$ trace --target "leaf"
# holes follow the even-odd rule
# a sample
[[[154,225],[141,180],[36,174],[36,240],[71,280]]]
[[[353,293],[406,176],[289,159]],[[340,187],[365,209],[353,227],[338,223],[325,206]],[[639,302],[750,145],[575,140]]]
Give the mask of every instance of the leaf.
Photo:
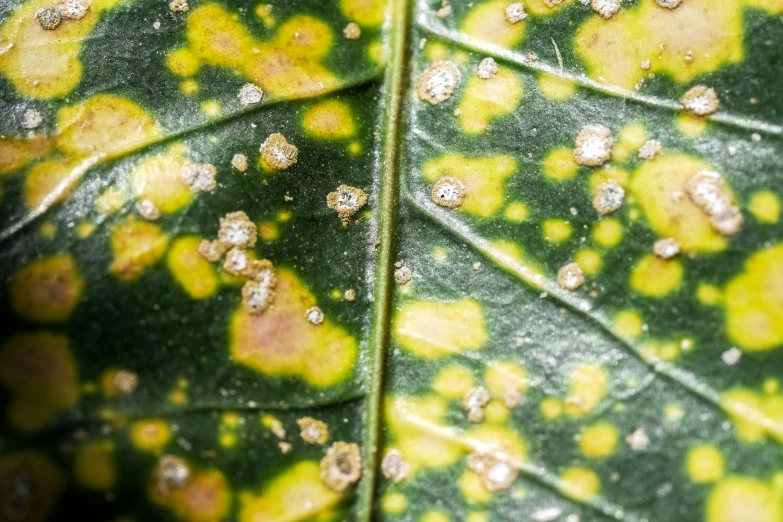
[[[83,17],[44,31],[33,15],[48,3],[35,0],[0,7],[0,159],[3,302],[0,341],[2,519],[244,521],[413,520],[427,522],[510,520],[684,520],[777,522],[782,519],[778,371],[783,334],[779,183],[783,106],[777,91],[783,6],[774,0],[719,3],[689,0],[670,10],[650,0],[627,3],[607,20],[579,2],[524,1],[527,17],[513,24],[504,18],[507,1],[291,1],[249,6],[243,2],[153,2],[149,0],[95,0]],[[336,442],[360,445],[362,480],[343,489],[321,478],[321,460],[345,447]],[[610,160],[594,167],[575,163],[575,139],[585,127],[603,125],[614,142]],[[715,89],[721,108],[707,117],[690,116],[680,105],[697,84]],[[234,251],[198,254],[200,241],[220,238],[240,245]],[[668,260],[653,253],[655,241],[672,237],[683,251]],[[330,439],[323,446],[308,433],[309,418],[326,422]],[[273,299],[265,297],[269,264],[277,279]],[[656,150],[650,139],[662,143],[654,159],[639,158],[639,148]],[[235,275],[245,252],[254,271]],[[603,159],[586,144],[583,164]],[[356,468],[346,455],[340,469],[333,478]],[[613,210],[617,187],[625,193],[621,206]],[[384,460],[395,449],[405,463]]]

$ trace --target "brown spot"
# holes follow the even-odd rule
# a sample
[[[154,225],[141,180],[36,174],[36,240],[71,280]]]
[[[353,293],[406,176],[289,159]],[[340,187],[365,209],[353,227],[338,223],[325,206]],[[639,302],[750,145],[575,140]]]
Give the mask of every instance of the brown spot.
[[[191,480],[191,470],[187,463],[182,459],[178,457],[170,455],[163,455],[159,460],[154,474],[153,481],[156,492],[164,496],[166,496],[177,490],[181,489],[189,484]]]
[[[199,243],[198,249],[198,253],[211,262],[215,262],[219,261],[228,249],[228,245],[218,240],[211,241],[204,239]]]
[[[714,90],[705,86],[700,85],[692,88],[686,92],[682,99],[682,103],[683,107],[696,116],[704,116],[715,113],[719,107],[719,100]]]
[[[613,143],[610,130],[602,125],[588,125],[582,129],[575,139],[574,154],[574,158],[577,163],[581,165],[592,166],[600,166],[611,158]]]

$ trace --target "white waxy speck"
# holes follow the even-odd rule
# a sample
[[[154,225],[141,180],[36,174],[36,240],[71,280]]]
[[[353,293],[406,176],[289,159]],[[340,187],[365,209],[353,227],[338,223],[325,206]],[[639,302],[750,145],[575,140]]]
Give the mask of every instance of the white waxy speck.
[[[458,68],[453,62],[444,60],[433,63],[426,69],[422,72],[417,81],[416,88],[418,96],[421,100],[436,105],[449,99],[454,91],[460,85],[461,74]]]
[[[741,357],[742,353],[738,348],[733,347],[722,353],[721,358],[724,363],[729,366],[734,365],[738,363]]]
[[[507,6],[505,10],[505,17],[507,21],[513,24],[517,23],[527,18],[527,13],[525,12],[523,3],[519,2],[515,2]]]
[[[588,125],[582,129],[575,139],[574,152],[574,157],[577,163],[581,165],[592,166],[600,166],[611,158],[613,143],[609,129],[602,125]]]
[[[305,311],[305,317],[311,324],[315,325],[319,325],[323,323],[324,319],[324,313],[320,308],[316,306],[312,306]]]
[[[695,115],[700,116],[704,116],[715,113],[719,107],[719,100],[714,90],[705,86],[700,85],[692,88],[686,92],[681,101],[683,107]]]
[[[249,218],[245,212],[238,211],[226,214],[220,221],[220,228],[218,234],[219,241],[237,247],[254,247],[257,237],[257,230],[256,226]]]
[[[206,191],[210,192],[216,188],[216,182],[215,178],[217,173],[214,165],[208,164],[189,164],[184,166],[180,172],[180,176],[183,182],[190,187],[192,192]]]
[[[584,275],[580,267],[575,263],[570,263],[559,269],[557,279],[560,287],[566,290],[572,291],[576,290],[584,284]]]
[[[643,70],[649,70],[651,66],[651,62],[649,59],[647,60],[642,61],[640,65]]]
[[[62,17],[77,20],[83,18],[87,13],[91,6],[91,0],[62,0],[59,5],[59,9]]]
[[[656,140],[649,140],[638,150],[638,158],[645,160],[650,160],[655,158],[659,154],[662,149],[662,145],[660,141]]]
[[[489,57],[483,59],[480,63],[478,67],[478,76],[483,79],[488,79],[492,78],[496,75],[499,70],[498,65],[494,59]]]
[[[656,0],[657,6],[658,4],[661,8],[662,7],[670,9],[674,9],[680,5],[682,1],[683,0]]]
[[[440,206],[451,209],[459,207],[465,199],[466,195],[464,184],[459,180],[450,176],[443,176],[434,184],[431,194],[432,201]]]
[[[626,438],[626,442],[633,451],[644,451],[649,447],[650,441],[648,436],[643,428],[637,428],[633,433]]]
[[[22,126],[26,129],[30,130],[35,129],[39,127],[43,121],[43,117],[41,113],[34,109],[27,109],[24,114],[22,120]]]
[[[663,259],[671,259],[680,253],[680,244],[673,238],[666,238],[656,241],[653,247],[653,250],[656,256]]]
[[[482,421],[484,417],[484,408],[490,400],[489,392],[484,388],[479,386],[471,388],[465,392],[462,401],[462,406],[468,414],[468,420],[473,423],[478,423]]]
[[[243,154],[238,153],[233,156],[231,163],[236,170],[240,172],[245,172],[248,167],[248,162],[247,157]]]
[[[160,217],[161,213],[157,206],[149,199],[145,199],[137,203],[136,206],[137,211],[141,217],[148,221],[152,221],[156,220]]]
[[[247,83],[239,90],[238,96],[241,105],[246,105],[257,104],[262,100],[263,96],[263,91],[256,85],[251,83]]]
[[[622,0],[592,0],[591,4],[593,10],[601,16],[606,19],[610,18],[619,11],[622,5]]]
[[[625,192],[618,182],[614,180],[608,180],[600,185],[593,200],[593,206],[598,213],[602,215],[608,214],[618,209],[622,206],[624,200]]]
[[[410,466],[404,459],[400,451],[396,449],[393,449],[387,452],[382,461],[381,466],[382,471],[385,477],[396,483],[398,483],[407,478],[410,472]]]

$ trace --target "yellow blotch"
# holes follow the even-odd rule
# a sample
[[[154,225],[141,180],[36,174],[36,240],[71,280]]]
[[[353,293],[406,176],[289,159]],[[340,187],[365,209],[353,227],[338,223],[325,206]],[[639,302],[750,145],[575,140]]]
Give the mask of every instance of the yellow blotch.
[[[707,129],[709,125],[709,121],[705,118],[693,115],[689,113],[680,113],[675,118],[675,124],[679,131],[686,137],[695,138],[703,134]]]
[[[640,260],[633,270],[630,279],[630,285],[637,292],[650,297],[663,297],[680,288],[683,275],[683,268],[681,262],[675,259],[664,260],[650,253]]]
[[[0,383],[10,390],[13,396],[7,411],[11,425],[24,432],[32,432],[41,430],[62,411],[75,405],[79,399],[78,376],[77,368],[70,350],[68,339],[62,335],[45,332],[16,334],[7,340],[0,351]]]
[[[551,179],[561,181],[572,178],[577,172],[579,167],[574,159],[572,149],[563,147],[556,148],[549,152],[543,161],[542,166],[543,172],[545,176]]]
[[[489,217],[496,213],[502,206],[505,196],[503,182],[517,170],[517,162],[512,156],[501,156],[481,158],[472,158],[457,154],[447,154],[425,163],[422,170],[425,179],[433,182],[446,175],[453,177],[461,181],[465,188],[466,196],[459,209],[480,217]]]
[[[88,158],[80,161],[76,160],[62,159],[45,161],[34,166],[28,171],[23,188],[24,200],[28,210],[41,212],[69,196],[79,180],[87,170],[96,163],[96,159]]]
[[[777,392],[780,386],[780,384],[778,380],[774,378],[766,378],[762,386],[765,393],[769,394],[773,394]]]
[[[561,243],[569,239],[573,230],[569,222],[561,219],[548,219],[543,222],[542,233],[545,240],[552,243]]]
[[[680,348],[678,344],[673,342],[669,342],[665,343],[646,343],[640,347],[641,355],[645,358],[652,361],[658,361],[660,360],[670,362],[676,359],[680,353]]]
[[[494,77],[487,79],[482,79],[475,75],[471,75],[459,104],[458,109],[460,113],[458,117],[462,130],[469,135],[479,134],[487,130],[492,120],[510,114],[519,106],[523,92],[521,81],[510,69],[501,68]]]
[[[83,239],[87,238],[93,234],[96,228],[96,224],[92,222],[88,221],[83,221],[76,225],[75,229],[75,233],[78,238]]]
[[[619,440],[619,436],[616,428],[610,424],[606,423],[599,423],[586,428],[580,433],[579,442],[579,448],[583,455],[589,458],[605,458],[613,453]]]
[[[608,389],[608,378],[605,369],[598,364],[588,363],[582,363],[573,370],[570,375],[570,382],[569,393],[565,400],[565,410],[571,417],[580,417],[592,411],[601,401],[606,394]]]
[[[601,484],[598,476],[591,470],[587,468],[575,467],[570,467],[561,474],[559,487],[562,493],[567,496],[578,501],[585,501],[590,499],[599,493]]]
[[[228,513],[231,506],[231,492],[223,474],[216,470],[207,470],[195,475],[186,486],[174,490],[169,495],[163,496],[159,494],[152,495],[155,502],[172,510],[177,518],[186,522],[212,522],[223,519]]]
[[[450,522],[449,518],[446,514],[441,511],[437,510],[430,510],[422,515],[419,521],[422,522]]]
[[[452,303],[443,303],[431,301],[417,301],[404,304],[395,315],[392,326],[394,338],[402,348],[419,357],[433,359],[456,354],[466,351],[475,351],[481,349],[488,339],[482,306],[474,299],[465,299]]]
[[[763,191],[755,193],[750,201],[749,208],[752,215],[759,221],[763,223],[777,223],[779,219],[781,208],[780,198],[775,194],[769,191]]]
[[[0,70],[11,82],[20,94],[30,97],[46,99],[64,96],[73,90],[81,80],[83,66],[79,56],[83,42],[89,39],[88,35],[97,22],[102,11],[126,0],[110,0],[94,2],[84,17],[78,20],[66,20],[55,30],[44,30],[39,24],[34,15],[38,9],[52,5],[48,0],[34,0],[18,7],[0,28],[0,41],[14,44],[3,55],[0,65]]]
[[[648,138],[647,131],[645,125],[641,123],[632,123],[624,125],[620,130],[618,139],[612,150],[612,158],[623,163],[630,157],[635,156],[640,148],[644,145]]]
[[[340,0],[340,6],[343,14],[360,25],[372,27],[379,26],[384,22],[386,5],[385,0]]]
[[[182,48],[171,51],[167,55],[167,66],[173,73],[179,76],[187,77],[195,75],[198,71],[200,64],[198,57],[193,52],[187,48]]]
[[[407,499],[404,494],[397,492],[387,492],[381,500],[381,505],[383,512],[391,514],[402,514],[407,508]]]
[[[10,282],[9,297],[11,308],[20,316],[33,321],[47,322],[62,321],[69,317],[78,303],[84,290],[84,282],[79,274],[72,256],[68,255],[60,255],[30,262],[14,274]]]
[[[465,522],[489,522],[489,518],[487,514],[483,512],[471,512],[466,516]]]
[[[355,135],[356,130],[350,105],[343,101],[339,100],[327,100],[319,103],[306,111],[302,119],[302,124],[306,133],[313,137],[328,140],[339,140],[351,138]]]
[[[273,479],[259,496],[245,491],[240,496],[239,522],[291,522],[310,519],[336,506],[341,501],[341,496],[327,488],[321,480],[319,463],[312,461],[301,461]]]
[[[448,256],[448,250],[441,247],[437,247],[433,249],[432,256],[435,261],[441,262],[446,260]]]
[[[583,249],[578,251],[574,257],[575,262],[586,275],[594,275],[600,272],[602,265],[602,259],[601,254],[594,250],[590,249]]]
[[[202,111],[205,115],[210,116],[216,116],[220,114],[222,109],[221,108],[220,103],[215,100],[204,100],[200,105]]]
[[[58,112],[57,123],[57,135],[55,139],[58,148],[70,156],[81,158],[89,157],[104,160],[115,158],[150,143],[163,136],[163,131],[155,120],[134,102],[118,96],[107,94],[98,94],[78,104],[64,107]]]
[[[521,202],[510,202],[506,207],[504,214],[505,219],[511,222],[518,223],[522,222],[528,217],[529,213],[527,206]]]
[[[469,504],[473,504],[489,502],[493,497],[492,492],[485,488],[479,475],[473,471],[469,470],[465,470],[460,477],[458,482],[458,486],[461,492]]]
[[[138,278],[146,268],[152,266],[158,262],[165,252],[168,245],[169,239],[159,226],[130,217],[124,221],[113,226],[111,230],[111,246],[114,259],[108,270],[113,274],[123,280],[133,280]]]
[[[725,289],[724,300],[726,315],[726,327],[729,337],[746,350],[755,351],[776,348],[783,344],[783,244],[778,244],[754,254],[746,261],[744,271],[729,282]]]
[[[0,481],[5,485],[3,521],[36,522],[42,522],[49,519],[49,514],[56,503],[65,486],[65,478],[62,472],[54,462],[45,454],[35,451],[24,451],[13,453],[5,452],[0,459]]]
[[[428,61],[434,62],[446,59],[448,55],[448,48],[443,43],[439,42],[428,42],[424,50],[424,53]]]
[[[50,221],[46,221],[41,224],[39,231],[42,236],[47,239],[51,239],[55,237],[57,231],[57,227],[54,223]]]
[[[294,16],[281,25],[275,38],[267,42],[257,41],[233,15],[217,4],[207,4],[193,10],[188,17],[186,32],[190,51],[203,63],[219,67],[229,68],[247,77],[273,98],[293,99],[321,94],[338,86],[338,79],[320,63],[330,51],[334,37],[331,28],[319,19],[305,15]]]
[[[725,468],[725,461],[721,452],[713,446],[709,445],[700,445],[691,449],[688,454],[686,460],[686,470],[689,476],[690,480],[696,483],[705,483],[714,482],[718,480],[723,476]]]
[[[488,389],[493,396],[502,400],[506,400],[508,398],[510,402],[518,402],[518,398],[527,391],[529,377],[527,371],[517,363],[510,361],[502,361],[489,363],[484,375],[484,380]],[[512,398],[516,398],[516,401],[511,401]]]
[[[471,451],[477,447],[481,447],[485,451],[489,453],[500,454],[505,454],[511,462],[519,463],[528,459],[528,452],[526,443],[517,432],[503,426],[482,425],[468,431],[465,435],[465,441],[464,446],[466,450]]]
[[[305,317],[305,311],[316,304],[316,299],[291,270],[281,269],[277,274],[276,294],[273,306],[261,314],[251,314],[240,307],[233,315],[230,321],[230,349],[235,361],[267,375],[280,376],[299,376],[312,386],[325,387],[339,383],[351,374],[358,350],[356,339],[342,328],[327,319],[316,328]]]
[[[270,220],[266,222],[262,222],[257,224],[258,234],[262,240],[267,241],[273,241],[279,238],[279,230],[276,224]]]
[[[224,448],[230,448],[235,446],[237,442],[237,436],[233,433],[221,433],[218,440],[219,444]]]
[[[197,250],[201,239],[196,236],[188,236],[175,240],[172,244],[167,256],[167,266],[174,277],[190,296],[195,299],[203,299],[214,294],[218,287],[219,282],[211,263],[204,258]]]
[[[130,174],[130,178],[134,193],[138,200],[149,200],[163,213],[174,213],[189,203],[192,199],[192,193],[190,189],[181,179],[180,172],[187,162],[185,155],[185,146],[179,143],[169,147],[167,151],[143,160],[136,164]]]
[[[714,71],[724,64],[740,62],[743,58],[742,2],[725,2],[718,6],[709,0],[695,0],[682,3],[677,9],[662,9],[654,2],[645,2],[633,9],[622,9],[609,20],[594,15],[577,30],[575,46],[577,54],[586,62],[590,76],[610,84],[630,89],[647,73],[668,74],[680,83],[688,83],[698,76]],[[648,59],[652,61],[649,71],[641,70],[640,63]],[[691,51],[694,59],[687,63],[684,58]],[[665,51],[660,49],[660,44],[665,44]],[[646,38],[637,38],[643,33]]]
[[[642,333],[644,324],[640,315],[634,311],[628,310],[624,310],[617,313],[614,317],[614,327],[615,331],[625,338],[633,338],[637,337]]]
[[[522,21],[512,24],[505,19],[505,9],[509,3],[505,0],[495,0],[474,6],[468,13],[461,26],[462,32],[471,37],[503,47],[511,48],[520,42],[525,32],[526,21]]]
[[[0,175],[15,172],[35,160],[44,157],[50,152],[52,143],[49,138],[42,136],[36,136],[29,139],[17,139],[5,137],[0,138]]]
[[[671,237],[677,240],[684,251],[714,252],[722,250],[727,246],[725,238],[713,230],[709,218],[685,193],[684,185],[690,177],[703,170],[714,171],[713,167],[702,160],[683,154],[662,154],[653,161],[647,161],[634,173],[630,186],[630,190],[641,206],[653,230],[662,237]],[[730,194],[727,183],[724,189]]]
[[[783,522],[783,509],[779,498],[771,487],[758,479],[736,476],[731,476],[720,481],[711,491],[706,504],[706,522]]]
[[[526,0],[524,3],[525,10],[529,13],[538,16],[547,16],[556,13],[570,4],[575,0],[563,0],[559,3],[555,5],[551,5],[551,0]]]
[[[463,454],[462,447],[456,439],[456,435],[451,428],[442,425],[449,405],[445,399],[435,396],[424,396],[422,397],[394,397],[387,399],[385,407],[386,421],[395,443],[411,467],[412,472],[421,467],[428,468],[436,468],[448,466],[458,461]]]
[[[540,410],[543,417],[548,420],[552,420],[558,418],[562,415],[564,409],[564,405],[562,401],[553,397],[548,397],[543,399],[540,405]]]
[[[348,148],[349,152],[354,155],[358,155],[362,151],[362,147],[360,143],[355,141],[349,144]]]
[[[143,451],[153,453],[160,453],[166,445],[171,440],[171,430],[168,424],[162,419],[149,419],[139,421],[133,424],[130,431],[131,441],[136,448]]]
[[[180,90],[183,94],[187,96],[191,96],[195,94],[199,91],[199,85],[197,81],[192,79],[184,80],[180,85]]]
[[[623,235],[623,230],[622,226],[618,220],[614,218],[603,218],[594,225],[592,232],[593,238],[596,243],[605,247],[613,247],[621,242]]]
[[[503,402],[495,399],[490,401],[485,408],[485,419],[488,424],[502,424],[506,422],[510,416],[511,412],[509,408],[505,406]]]
[[[440,396],[449,399],[461,399],[468,390],[473,387],[475,383],[473,375],[470,370],[461,366],[447,366],[440,370],[433,381],[432,387],[434,392]]]
[[[545,72],[541,72],[538,77],[538,83],[539,89],[544,96],[550,100],[555,101],[560,101],[568,99],[575,93],[577,86],[574,82]]]
[[[265,27],[272,28],[276,24],[276,20],[272,13],[273,7],[271,4],[260,4],[256,6],[255,11],[256,15],[261,19]]]
[[[705,283],[700,283],[697,289],[697,298],[703,305],[713,306],[721,304],[723,300],[723,294],[720,289],[712,285]]]
[[[682,408],[679,404],[673,403],[669,403],[664,408],[664,415],[667,420],[673,422],[679,421],[684,416],[684,412]]]
[[[116,479],[116,468],[114,460],[115,447],[113,441],[99,440],[83,444],[76,453],[74,465],[74,474],[80,485],[88,489],[97,490],[109,490],[114,486]]]
[[[278,210],[276,217],[279,222],[284,223],[290,221],[291,217],[293,216],[291,211],[287,210],[280,210],[279,212]]]

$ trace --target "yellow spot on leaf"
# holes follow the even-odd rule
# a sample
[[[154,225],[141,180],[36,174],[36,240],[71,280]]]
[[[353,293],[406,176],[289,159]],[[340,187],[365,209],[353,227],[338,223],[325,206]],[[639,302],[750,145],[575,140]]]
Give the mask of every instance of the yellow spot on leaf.
[[[561,101],[570,98],[575,92],[577,88],[576,84],[569,80],[547,73],[543,72],[538,75],[538,81],[539,89],[546,98],[553,101]]]
[[[469,470],[465,470],[459,478],[458,486],[461,492],[469,504],[483,503],[488,502],[493,499],[493,495],[482,483],[481,478],[476,472]]]
[[[713,306],[721,304],[723,299],[722,291],[718,288],[712,285],[705,283],[700,283],[697,289],[697,298],[701,303],[709,306]]]
[[[397,312],[394,318],[392,327],[395,340],[406,350],[419,357],[430,359],[434,359],[467,351],[479,350],[487,342],[488,338],[485,326],[483,308],[478,302],[472,299],[464,299],[453,303],[443,303],[427,301],[417,301],[404,304]]]
[[[574,158],[572,149],[563,147],[554,149],[548,153],[543,161],[542,166],[543,172],[545,176],[551,179],[560,181],[572,178],[577,172],[579,167]]]
[[[501,208],[505,197],[503,182],[516,171],[517,163],[512,156],[501,156],[482,158],[472,158],[457,154],[447,154],[436,159],[426,162],[423,167],[423,175],[426,180],[433,182],[447,175],[455,178],[463,183],[467,195],[459,209],[480,217],[490,217]]]
[[[271,480],[259,496],[250,492],[243,492],[240,497],[239,522],[289,522],[309,520],[321,513],[329,510],[340,502],[341,496],[326,487],[320,479],[320,467],[316,461],[301,461]]]
[[[707,130],[709,123],[707,119],[687,113],[683,113],[675,116],[675,125],[682,134],[687,137],[694,138],[700,136]]]
[[[594,275],[600,272],[602,265],[602,259],[601,254],[594,250],[590,249],[582,249],[575,254],[574,260],[585,275]]]
[[[519,43],[524,35],[526,24],[525,20],[512,24],[505,19],[505,9],[510,3],[505,0],[494,0],[489,2],[482,3],[472,8],[465,18],[462,24],[462,32],[471,37],[503,47],[510,48]]]
[[[587,468],[573,467],[564,471],[561,476],[560,489],[563,494],[573,499],[580,501],[585,501],[590,499],[599,493],[601,484],[597,475],[591,470]]]
[[[265,42],[256,40],[234,16],[217,4],[206,4],[193,10],[188,17],[186,32],[190,50],[202,63],[232,69],[249,78],[255,84],[272,97],[290,99],[306,97],[324,93],[338,85],[337,78],[321,64],[331,47],[334,37],[331,28],[319,19],[303,15],[293,16],[281,25],[275,38]]]
[[[257,223],[258,233],[262,240],[267,241],[273,241],[279,238],[279,230],[276,224],[270,220],[266,222]]]
[[[9,290],[9,299],[11,307],[17,314],[27,319],[44,322],[61,321],[69,317],[78,303],[84,289],[84,282],[78,272],[73,259],[70,255],[60,255],[30,262],[21,269],[12,277]]]
[[[686,196],[684,186],[688,179],[702,170],[715,171],[710,165],[703,161],[684,154],[662,154],[653,161],[646,161],[634,174],[629,188],[641,206],[653,230],[662,237],[671,237],[676,239],[684,251],[714,252],[722,250],[726,247],[726,239],[712,229],[709,216]],[[729,190],[727,184],[724,190]]]
[[[181,144],[173,144],[167,151],[143,160],[136,164],[130,174],[130,178],[136,198],[140,200],[149,200],[163,213],[172,213],[178,211],[192,200],[192,193],[189,187],[182,181],[180,173],[187,162],[185,155],[185,147]]]
[[[34,166],[28,171],[24,186],[24,196],[25,204],[30,211],[42,211],[63,200],[70,195],[73,189],[87,169],[96,163],[93,159],[88,159],[81,161],[73,161],[65,159],[45,161]]]
[[[180,85],[180,90],[183,94],[187,96],[191,96],[195,94],[199,91],[199,85],[197,81],[192,79],[184,80]]]
[[[200,107],[203,113],[208,116],[216,116],[220,114],[222,109],[219,102],[215,100],[206,100],[201,103]]]
[[[510,202],[507,206],[505,210],[504,215],[505,219],[511,222],[518,223],[522,222],[528,217],[529,213],[527,206],[521,202]]]
[[[203,299],[212,295],[217,289],[219,282],[211,263],[198,253],[200,238],[192,235],[175,240],[172,244],[167,257],[167,265],[172,274],[189,295],[195,299]]]
[[[449,399],[461,399],[470,388],[474,387],[475,383],[473,375],[470,370],[464,367],[455,365],[446,367],[440,370],[433,381],[432,387],[434,392],[440,396]]]
[[[603,458],[612,454],[616,447],[619,437],[618,433],[616,428],[610,424],[606,423],[598,423],[582,430],[579,440],[579,448],[583,455],[589,458]]]
[[[458,117],[462,130],[466,133],[472,135],[479,134],[487,130],[492,120],[510,114],[519,106],[523,92],[521,81],[510,69],[500,68],[493,78],[482,79],[474,75],[470,77],[458,107],[461,112]]]
[[[326,100],[317,104],[305,112],[302,121],[303,129],[312,137],[329,140],[340,140],[350,138],[355,135],[355,126],[350,106],[345,102],[338,100]]]
[[[46,332],[16,334],[9,338],[0,350],[0,383],[10,390],[13,396],[7,411],[11,425],[24,432],[32,432],[41,430],[62,411],[76,404],[79,399],[78,376],[76,365],[70,350],[68,340],[65,336]]]
[[[540,408],[542,414],[545,419],[550,420],[556,419],[562,415],[564,407],[564,405],[562,401],[556,398],[550,397],[544,398],[541,403]]]
[[[83,42],[89,40],[88,35],[96,24],[102,11],[124,2],[126,0],[111,0],[95,1],[84,17],[78,20],[66,20],[55,30],[43,30],[34,15],[38,9],[52,5],[49,0],[37,0],[23,4],[17,8],[0,28],[0,41],[13,43],[13,47],[7,50],[0,61],[0,70],[11,82],[21,95],[45,99],[65,96],[80,83],[83,67],[80,57]]]
[[[677,259],[664,260],[652,254],[649,254],[640,260],[638,264],[633,268],[630,281],[631,287],[636,291],[644,295],[652,297],[663,297],[680,288],[683,275],[683,268],[681,263]]]
[[[755,193],[750,202],[749,209],[752,215],[759,221],[763,223],[777,223],[779,219],[781,208],[780,198],[775,194],[769,191],[763,191]]]
[[[359,24],[359,25],[371,27],[380,26],[384,21],[386,5],[385,0],[340,0],[340,6],[342,11],[345,16]]]
[[[39,231],[42,236],[47,239],[51,239],[55,237],[57,231],[57,227],[54,223],[50,221],[46,221],[41,224]]]
[[[639,336],[643,330],[643,320],[639,314],[630,310],[625,310],[617,313],[614,317],[614,326],[616,331],[624,338],[634,338]]]
[[[727,321],[726,327],[729,337],[744,349],[753,351],[760,350],[767,350],[778,347],[783,343],[783,243],[753,254],[746,262],[744,272],[732,279],[726,287],[724,299]]]
[[[187,77],[195,75],[198,71],[200,64],[198,57],[193,52],[187,48],[181,48],[169,52],[167,56],[167,64],[169,69],[175,74],[179,76]]]
[[[488,389],[493,396],[502,400],[513,397],[517,398],[517,400],[512,402],[518,402],[518,398],[527,391],[528,385],[528,374],[526,370],[517,363],[511,361],[489,362],[485,371],[484,380]]]
[[[707,500],[706,507],[706,522],[783,522],[783,508],[778,497],[773,491],[771,487],[757,479],[737,476],[732,476],[721,480],[712,490]]]
[[[111,230],[111,246],[114,259],[108,270],[122,280],[135,280],[141,275],[144,269],[157,263],[166,251],[169,240],[160,227],[155,224],[139,221],[131,217],[113,226]]]
[[[114,486],[116,479],[116,468],[114,460],[114,442],[106,440],[98,440],[83,444],[77,451],[74,464],[74,473],[80,485],[88,489],[97,490],[109,490]]]
[[[561,243],[569,239],[572,233],[572,227],[569,222],[561,219],[548,219],[543,222],[542,233],[545,240],[552,243]]]
[[[704,444],[694,447],[688,453],[686,461],[686,470],[692,482],[699,483],[707,483],[717,481],[723,476],[725,467],[725,461],[723,456],[720,451],[713,446]]]
[[[594,241],[600,245],[606,247],[612,247],[617,245],[622,240],[623,234],[623,228],[619,221],[614,218],[603,218],[594,225],[592,233]]]
[[[630,158],[637,155],[638,151],[648,139],[646,127],[640,123],[630,123],[622,127],[619,133],[619,137],[612,150],[612,158],[623,163]]]
[[[381,504],[382,509],[385,513],[392,514],[402,514],[407,508],[407,499],[404,494],[397,492],[388,492],[382,497]]]
[[[186,486],[174,490],[167,496],[156,496],[155,501],[171,509],[177,518],[185,522],[212,522],[224,519],[231,507],[231,493],[223,473],[216,470],[207,470],[196,475]]]
[[[450,522],[449,518],[444,512],[437,510],[430,510],[423,514],[419,520],[422,522]]]
[[[605,370],[600,365],[591,363],[582,363],[574,369],[570,375],[570,382],[569,393],[565,400],[565,410],[571,417],[580,417],[592,411],[601,401],[607,392],[607,375]]]
[[[240,306],[230,319],[230,348],[235,361],[267,375],[280,376],[299,376],[311,385],[321,387],[334,385],[346,379],[352,371],[358,350],[356,339],[327,318],[316,328],[305,317],[305,311],[316,304],[315,298],[293,272],[282,268],[278,273],[274,305],[261,314],[250,314]]]
[[[4,512],[4,520],[17,520],[21,522],[42,522],[49,519],[49,514],[56,503],[65,486],[65,479],[62,472],[50,458],[42,453],[35,451],[23,451],[12,453],[5,453],[0,459],[0,476],[6,486]],[[19,517],[20,512],[15,509],[21,508],[23,518]],[[18,500],[21,504],[16,504],[14,500]],[[16,495],[20,490],[23,495]],[[22,487],[16,489],[17,484]]]
[[[151,453],[160,453],[166,445],[171,440],[171,431],[168,424],[163,419],[149,419],[139,421],[133,424],[130,431],[131,440],[136,448],[143,451]]]
[[[36,136],[29,139],[17,139],[6,137],[0,138],[0,175],[15,172],[35,160],[44,157],[50,152],[52,143],[50,139],[42,136]]]

